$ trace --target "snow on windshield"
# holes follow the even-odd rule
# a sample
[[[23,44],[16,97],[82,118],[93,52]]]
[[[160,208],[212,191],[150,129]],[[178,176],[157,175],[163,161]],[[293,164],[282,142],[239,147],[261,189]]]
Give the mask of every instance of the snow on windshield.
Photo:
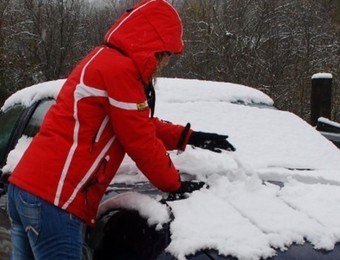
[[[293,114],[288,112],[242,105],[233,103],[273,105],[272,100],[262,92],[243,86],[227,83],[191,80],[160,78],[156,84],[157,101],[155,116],[176,123],[185,124],[190,121],[193,130],[212,132],[229,135],[229,141],[237,148],[236,152],[215,153],[197,148],[188,147],[184,153],[170,152],[172,159],[179,170],[207,183],[209,187],[188,195],[187,199],[168,203],[175,218],[170,225],[172,240],[167,250],[181,260],[201,249],[215,249],[222,255],[232,255],[241,259],[253,260],[273,256],[277,250],[284,250],[293,243],[301,244],[308,240],[317,249],[331,250],[336,242],[340,242],[340,151],[308,124]],[[157,202],[158,198],[154,198],[130,192],[111,201],[104,201],[102,211],[111,206],[138,210],[151,223],[159,227],[169,220],[168,211],[164,209],[164,205]],[[129,157],[126,157],[113,181],[117,183],[133,183],[146,180]],[[52,87],[51,93],[44,87],[45,94],[36,93],[38,88],[34,87],[11,98],[4,105],[3,110],[16,103],[30,104],[32,100],[48,95],[55,96],[57,87]],[[3,171],[12,171],[28,140],[23,138],[9,157]],[[272,184],[273,181],[285,182],[284,188]],[[58,85],[62,82],[55,82],[50,85]],[[157,217],[158,212],[162,213]]]

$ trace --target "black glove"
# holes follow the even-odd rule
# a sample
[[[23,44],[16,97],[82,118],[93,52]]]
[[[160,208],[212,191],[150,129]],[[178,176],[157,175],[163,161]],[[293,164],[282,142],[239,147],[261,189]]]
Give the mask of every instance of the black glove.
[[[193,131],[189,139],[188,144],[205,149],[206,149],[210,150],[214,152],[221,153],[221,150],[233,151],[237,151],[236,150],[233,145],[229,143],[226,139],[229,137],[225,135],[221,135],[214,133],[209,133],[199,132]]]
[[[196,190],[199,190],[205,186],[205,183],[203,182],[184,181],[183,181],[181,183],[181,187],[177,191],[169,193],[167,198],[164,200],[168,201],[172,201],[186,198],[185,193],[190,193]]]

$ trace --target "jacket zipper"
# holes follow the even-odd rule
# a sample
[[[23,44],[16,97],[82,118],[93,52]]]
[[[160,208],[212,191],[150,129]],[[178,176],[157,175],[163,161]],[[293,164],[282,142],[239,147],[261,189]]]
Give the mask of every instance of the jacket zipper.
[[[100,139],[100,138],[102,135],[106,126],[109,121],[109,117],[107,116],[106,115],[99,127],[97,131],[94,135],[91,140],[89,151],[91,153],[92,153],[95,142],[96,144]]]

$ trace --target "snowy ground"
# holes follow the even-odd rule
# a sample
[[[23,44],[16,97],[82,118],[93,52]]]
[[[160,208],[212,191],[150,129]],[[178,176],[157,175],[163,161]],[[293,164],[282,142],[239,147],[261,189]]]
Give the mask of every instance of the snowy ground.
[[[206,182],[210,188],[192,193],[187,199],[169,203],[176,219],[171,223],[172,241],[167,250],[180,259],[203,248],[212,248],[224,255],[232,255],[245,260],[253,260],[273,256],[277,250],[284,250],[293,243],[301,244],[308,240],[315,248],[331,250],[340,239],[340,151],[313,128],[292,113],[264,108],[257,108],[252,104],[273,105],[272,99],[260,92],[247,87],[233,84],[181,79],[162,79],[158,80],[156,88],[157,97],[156,116],[174,123],[191,123],[192,129],[229,135],[229,140],[237,149],[235,153],[225,152],[219,154],[200,149],[187,148],[184,153],[171,152],[171,157],[179,170]],[[107,201],[103,206],[115,205],[138,209],[142,215],[149,219],[149,224],[158,224],[158,228],[169,220],[169,213],[165,205],[158,203],[156,198],[151,198],[135,192],[119,195],[114,201]],[[43,85],[38,86],[44,93],[36,95],[37,87],[25,90],[8,100],[2,109],[22,100],[28,105],[33,99],[53,95],[62,81],[53,82],[53,91]],[[113,181],[133,183],[145,179],[138,171],[130,159],[127,157]],[[9,158],[4,170],[11,171],[30,140],[23,138]],[[283,188],[268,181],[284,182]]]

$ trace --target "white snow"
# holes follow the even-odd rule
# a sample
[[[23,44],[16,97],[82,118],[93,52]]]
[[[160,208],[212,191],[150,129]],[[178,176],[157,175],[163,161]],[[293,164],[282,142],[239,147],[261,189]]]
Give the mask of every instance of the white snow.
[[[312,74],[312,79],[332,79],[333,77],[334,76],[330,73],[326,73],[320,72],[321,73],[317,73],[313,75]]]
[[[4,111],[8,108],[16,104],[20,104],[24,106],[29,106],[35,102],[44,98],[56,98],[56,97],[61,86],[64,82],[64,78],[59,80],[51,81],[38,84],[22,89],[18,91],[7,99],[4,104],[1,108],[2,111]]]
[[[332,126],[340,128],[340,123],[335,122],[330,120],[327,118],[323,117],[319,117],[318,120],[318,122],[324,123],[329,125],[333,125]]]
[[[110,199],[104,200],[100,205],[98,212],[98,216],[113,208],[122,208],[126,209],[137,210],[141,216],[147,219],[150,225],[157,225],[158,230],[162,225],[170,221],[169,210],[166,205],[160,203],[156,200],[146,195],[141,194],[133,192],[127,192],[117,195],[114,200]],[[149,205],[146,207],[143,205]]]
[[[2,169],[3,172],[5,173],[9,173],[13,171],[21,157],[24,151],[26,150],[30,143],[32,139],[26,136],[22,136],[18,141],[15,148],[9,153],[6,164]]]
[[[252,106],[256,104],[271,106],[274,102],[262,92],[244,86],[227,83],[192,80],[160,78],[157,82],[156,91],[157,95],[156,116],[169,121],[182,124],[191,123],[192,129],[229,135],[228,140],[237,148],[236,152],[215,153],[197,148],[188,147],[184,153],[171,152],[172,160],[179,170],[207,183],[209,187],[192,193],[186,199],[169,203],[175,218],[170,224],[172,239],[167,251],[182,260],[201,249],[215,249],[221,254],[234,256],[244,260],[255,260],[272,256],[279,250],[286,250],[288,246],[294,243],[301,244],[308,240],[317,249],[331,250],[340,239],[340,151],[311,126],[290,112]],[[150,225],[155,225],[159,228],[170,220],[169,210],[165,205],[158,202],[159,198],[154,198],[134,192],[129,192],[103,202],[100,213],[111,207],[134,209],[147,219]],[[46,84],[24,90],[9,99],[1,110],[5,110],[15,103],[30,104],[34,100],[47,96],[55,96],[61,81],[51,82],[51,91]],[[147,180],[136,167],[130,158],[126,157],[113,182],[133,183]],[[23,151],[24,137],[12,152],[4,169],[11,171]],[[276,186],[269,181],[284,181],[284,187]],[[43,89],[43,93],[35,93]]]

